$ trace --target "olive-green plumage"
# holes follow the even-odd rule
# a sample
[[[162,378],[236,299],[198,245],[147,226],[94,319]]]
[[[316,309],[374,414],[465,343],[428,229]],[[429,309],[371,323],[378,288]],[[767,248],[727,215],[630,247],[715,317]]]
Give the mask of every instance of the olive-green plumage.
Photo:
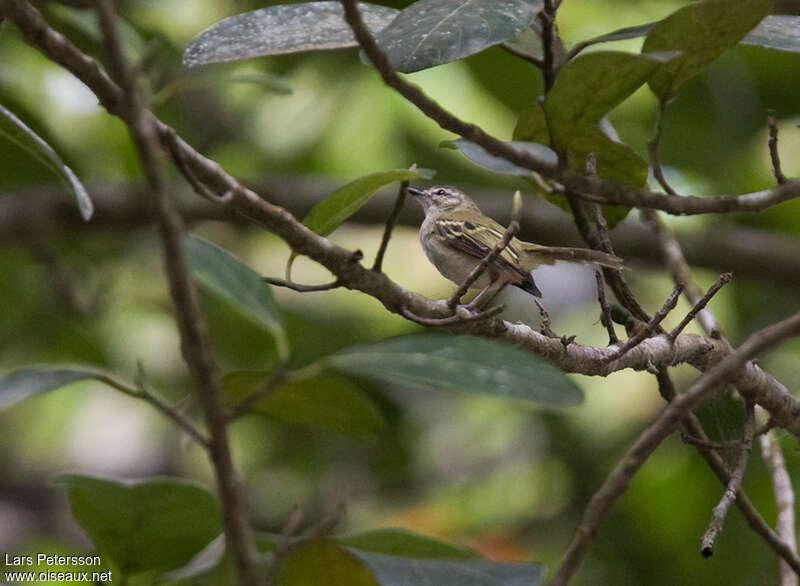
[[[427,257],[445,277],[458,284],[464,281],[475,266],[493,249],[503,236],[505,228],[482,213],[475,203],[463,192],[451,186],[436,186],[423,190],[409,187],[408,191],[421,204],[425,212],[425,218],[420,229],[420,239]],[[512,284],[538,297],[542,295],[532,278],[531,271],[540,264],[552,264],[558,261],[598,264],[615,268],[622,268],[622,260],[614,255],[588,249],[544,246],[523,241],[514,237],[473,287],[483,289],[494,284],[501,286]]]

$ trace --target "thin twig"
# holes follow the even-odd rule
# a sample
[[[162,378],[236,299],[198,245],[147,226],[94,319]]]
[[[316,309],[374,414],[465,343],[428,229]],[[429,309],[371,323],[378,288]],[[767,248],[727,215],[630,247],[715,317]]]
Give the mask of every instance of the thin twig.
[[[696,315],[702,310],[716,293],[724,286],[732,280],[732,273],[728,273],[721,274],[718,279],[709,289],[703,297],[696,302],[692,308],[682,320],[674,329],[670,331],[667,337],[672,343],[676,338]]]
[[[693,305],[699,304],[703,296],[703,292],[695,281],[690,267],[683,254],[682,248],[672,232],[661,219],[655,210],[642,210],[642,217],[649,223],[658,239],[668,268],[674,281],[684,283],[685,287],[684,292],[687,299]],[[703,308],[697,314],[698,322],[705,333],[713,339],[722,339],[722,333],[713,314],[707,308]]]
[[[772,165],[774,175],[778,184],[782,184],[786,183],[787,179],[782,172],[780,158],[778,148],[778,130],[775,110],[770,108],[767,112],[767,120],[769,131],[769,137],[768,144]]]
[[[520,226],[521,208],[521,200],[519,196],[519,192],[515,192],[511,221],[500,239],[494,247],[472,270],[464,281],[453,294],[448,301],[448,307],[451,311],[455,309],[466,292],[480,278],[490,265],[505,249],[519,230]]]
[[[648,147],[650,156],[650,160],[655,178],[667,194],[677,196],[677,192],[670,186],[663,174],[659,153],[659,145],[663,129],[663,125],[666,107],[670,98],[667,96],[662,96],[659,101],[659,105],[656,123],[653,135],[651,139],[648,143]]]
[[[531,55],[526,54],[517,50],[505,43],[500,45],[504,50],[513,55],[530,63],[539,69],[543,69],[544,65],[543,60]]]
[[[707,558],[712,556],[715,540],[722,528],[730,506],[735,499],[743,478],[747,463],[752,449],[755,427],[755,409],[752,402],[745,402],[746,416],[744,424],[739,457],[727,486],[720,501],[713,510],[711,521],[702,539],[701,554]]]
[[[505,309],[505,305],[498,305],[481,312],[465,316],[459,315],[454,315],[443,318],[429,318],[416,315],[412,311],[405,307],[401,307],[400,312],[405,318],[424,326],[433,327],[453,326],[455,325],[489,319],[501,313]]]
[[[135,143],[153,201],[161,239],[168,284],[176,311],[183,355],[195,382],[198,400],[204,414],[210,433],[209,452],[216,474],[223,510],[226,539],[236,566],[240,582],[244,586],[256,586],[258,582],[255,561],[255,547],[251,530],[245,515],[245,509],[229,447],[225,415],[219,392],[218,372],[210,351],[206,325],[199,307],[198,296],[190,276],[183,244],[183,222],[165,188],[165,182],[156,155],[159,149],[158,137],[152,116],[142,107],[130,66],[123,53],[116,26],[116,14],[111,0],[96,0],[99,25],[104,37],[105,46],[123,94],[121,114]]]
[[[287,379],[287,370],[285,364],[279,364],[274,369],[268,378],[255,390],[234,406],[229,412],[228,419],[232,421],[248,413],[251,407],[257,402],[270,394]]]
[[[595,276],[598,301],[601,308],[601,322],[608,332],[609,341],[609,345],[619,343],[619,339],[614,328],[613,322],[609,306],[608,306],[605,294],[605,286],[602,273],[599,269],[595,269],[594,272]]]
[[[794,496],[791,479],[788,473],[779,443],[773,433],[768,433],[759,437],[763,458],[771,472],[777,512],[776,529],[781,538],[792,551],[796,551],[795,515],[794,510]],[[779,563],[780,567],[781,586],[798,586],[798,575],[786,561],[781,559]]]
[[[409,182],[404,180],[399,187],[397,196],[392,210],[386,222],[380,245],[375,257],[372,270],[376,272],[381,272],[384,256],[393,231],[403,207]],[[416,169],[416,164],[412,164],[410,170]]]
[[[735,503],[746,520],[751,529],[763,539],[767,545],[773,549],[789,567],[800,573],[800,558],[766,522],[753,505],[742,487],[740,485]],[[731,474],[725,462],[715,451],[697,443],[695,447],[699,455],[705,460],[709,467],[723,485],[727,486],[731,478]],[[709,441],[700,421],[694,413],[688,412],[681,422],[680,427],[683,436],[689,436],[702,440]],[[669,402],[675,399],[677,393],[666,368],[661,368],[657,376],[659,392],[665,400]],[[762,426],[756,433],[761,433],[766,426]]]
[[[675,306],[679,296],[683,289],[683,285],[679,283],[675,287],[662,306],[648,323],[639,331],[635,335],[631,337],[621,346],[617,350],[605,357],[606,362],[610,362],[621,357],[648,337]]]
[[[634,475],[650,455],[667,436],[674,431],[686,414],[692,409],[710,392],[720,384],[735,376],[738,372],[751,358],[793,336],[800,335],[800,312],[789,318],[754,333],[737,349],[709,369],[685,392],[679,395],[665,407],[654,421],[640,435],[608,476],[601,487],[592,497],[585,510],[580,524],[557,568],[549,586],[565,586],[578,568],[590,545],[599,523],[619,498],[627,489]]]
[[[559,338],[559,336],[552,330],[551,325],[551,320],[548,313],[539,299],[534,297],[534,302],[537,306],[540,316],[541,320],[540,329],[541,333],[546,336],[552,338]]]
[[[554,39],[554,31],[555,9],[553,4],[553,0],[544,0],[543,9],[539,12],[539,17],[542,27],[541,35],[543,50],[543,65],[542,69],[543,73],[545,93],[549,92],[554,83],[556,70],[555,62]]]
[[[296,533],[303,519],[303,511],[296,503],[291,509],[281,531],[281,538],[274,549],[265,569],[265,578],[264,583],[268,586],[272,586],[276,583],[281,564],[292,549],[292,539]]]
[[[342,286],[341,282],[337,280],[329,283],[317,285],[307,285],[296,283],[292,281],[287,281],[283,279],[268,277],[263,277],[264,281],[271,285],[287,288],[299,292],[311,292],[332,290]]]
[[[713,450],[723,450],[740,449],[742,444],[741,440],[717,441],[713,441],[694,437],[687,434],[681,434],[681,440],[686,444],[698,446]]]
[[[207,186],[199,180],[185,160],[183,152],[177,140],[177,135],[171,127],[165,134],[165,138],[164,142],[172,158],[173,162],[180,172],[198,195],[214,203],[225,205],[233,200],[233,191],[229,190],[220,195],[216,194]]]

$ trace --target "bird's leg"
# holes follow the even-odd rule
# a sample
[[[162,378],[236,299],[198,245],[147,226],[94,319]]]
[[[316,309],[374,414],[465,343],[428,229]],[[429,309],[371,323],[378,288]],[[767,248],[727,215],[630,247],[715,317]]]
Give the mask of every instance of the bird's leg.
[[[481,289],[479,293],[467,304],[464,307],[470,311],[474,309],[477,305],[482,296],[495,284],[495,281],[490,281],[485,287]]]
[[[488,307],[494,300],[510,283],[510,281],[503,281],[502,283],[492,295],[485,301],[484,306]]]
[[[534,297],[534,301],[538,307],[541,319],[541,333],[546,336],[551,337],[557,338],[558,337],[551,328],[551,322],[548,314],[541,303],[538,298]]]

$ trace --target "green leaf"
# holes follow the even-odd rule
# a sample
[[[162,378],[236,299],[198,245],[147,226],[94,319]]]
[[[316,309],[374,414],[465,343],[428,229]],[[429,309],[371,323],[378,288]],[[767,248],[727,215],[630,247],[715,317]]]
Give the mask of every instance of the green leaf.
[[[183,58],[184,65],[190,66],[227,61],[232,61],[261,56],[293,53],[305,51],[344,48],[358,45],[344,17],[341,4],[338,0],[273,6],[229,17],[213,25],[193,38],[186,49]],[[359,8],[363,19],[370,32],[375,34],[389,24],[399,12],[395,9],[359,2]]]
[[[664,51],[681,51],[681,55],[660,68],[648,81],[650,87],[655,94],[662,97],[670,94],[679,86],[715,60],[728,48],[736,44],[767,15],[773,4],[772,0],[706,0],[686,5],[655,25],[646,37],[642,50],[643,54]]]
[[[392,384],[441,388],[513,398],[560,406],[573,405],[582,402],[581,389],[557,368],[537,356],[505,343],[479,337],[433,334],[404,336],[369,344],[351,347],[324,359],[332,367],[352,374],[368,376]]]
[[[112,376],[102,369],[81,365],[62,365],[56,366],[42,365],[20,369],[5,373],[0,373],[0,408],[10,406],[31,396],[59,388],[80,380],[103,379]]]
[[[202,287],[225,301],[242,314],[271,333],[275,340],[280,358],[288,356],[288,343],[279,311],[275,305],[269,287],[258,274],[228,252],[206,240],[195,236],[187,235],[184,240],[189,267],[194,277]]]
[[[741,40],[739,44],[751,45],[788,52],[800,53],[800,16],[794,15],[768,15]]]
[[[567,164],[573,171],[583,174],[585,170],[585,165],[587,154],[595,152],[598,177],[634,187],[641,187],[646,184],[648,173],[648,163],[628,146],[610,139],[597,125],[580,128],[572,138],[567,149]],[[536,104],[524,112],[519,118],[513,134],[514,139],[547,142],[549,138],[544,112],[540,106]],[[610,228],[615,227],[631,210],[624,206],[602,206],[603,214]],[[563,195],[551,192],[542,194],[547,200],[568,212],[572,211]]]
[[[526,56],[535,59],[543,59],[543,46],[541,36],[529,26],[526,27],[512,39],[503,43],[503,47],[507,48],[513,53]]]
[[[32,130],[11,111],[0,105],[0,135],[5,137],[27,151],[55,173],[70,192],[76,198],[81,215],[87,222],[93,215],[93,205],[88,193],[71,168],[67,166],[49,144]]]
[[[178,79],[166,85],[155,94],[150,102],[156,105],[163,104],[177,94],[210,86],[236,83],[256,85],[266,90],[279,94],[287,95],[292,93],[292,89],[287,80],[280,76],[266,72],[244,73],[235,73],[215,71],[205,71],[199,74],[188,76]]]
[[[99,553],[109,557],[126,576],[152,570],[165,570],[185,563],[221,532],[221,508],[214,494],[200,484],[177,478],[158,477],[140,480],[127,480],[93,476],[69,474],[56,477],[52,483],[66,488],[74,518],[90,537]]]
[[[277,582],[278,586],[307,586],[315,584],[327,586],[383,586],[384,582],[377,582],[370,572],[361,561],[345,548],[330,540],[317,540],[303,545],[292,551],[282,563]]]
[[[435,172],[428,169],[397,169],[370,174],[360,178],[336,190],[314,206],[302,222],[315,233],[325,236],[331,233],[347,219],[359,210],[381,187],[396,181],[407,181],[419,178],[429,179],[433,177]]]
[[[415,558],[459,558],[466,559],[479,557],[476,552],[464,546],[453,544],[402,528],[384,528],[349,535],[336,537],[337,542],[348,547],[371,552]]]
[[[440,147],[445,148],[457,149],[474,163],[492,171],[499,173],[524,176],[529,175],[534,171],[516,165],[503,158],[492,155],[479,145],[465,139],[457,139],[440,142]],[[536,144],[540,141],[528,142],[521,140],[516,140],[508,143],[521,151],[526,151],[549,164],[556,165],[558,161],[557,154],[544,144]]]
[[[621,28],[613,31],[590,39],[581,43],[586,46],[600,43],[616,41],[635,38],[645,36],[657,23],[657,21],[634,26]]]
[[[338,432],[361,438],[375,437],[382,429],[383,421],[381,414],[371,399],[352,381],[335,373],[325,372],[285,382],[254,403],[249,410],[283,422],[300,424]],[[235,405],[262,387],[268,378],[267,373],[250,371],[238,371],[225,374],[222,383],[223,400],[230,405]]]
[[[577,57],[562,68],[552,88],[547,95],[543,106],[547,119],[554,148],[566,151],[573,136],[587,127],[593,127],[609,112],[639,88],[664,61],[674,58],[674,53],[654,55],[640,55],[622,52],[598,51]]]
[[[539,563],[497,562],[481,559],[465,559],[461,560],[422,558],[410,558],[352,549],[352,553],[360,559],[371,571],[381,586],[416,586],[420,585],[453,586],[537,586],[545,576],[545,567]]]
[[[384,29],[375,38],[396,70],[407,73],[417,71],[463,58],[513,38],[533,21],[542,3],[534,0],[419,0],[406,8]]]

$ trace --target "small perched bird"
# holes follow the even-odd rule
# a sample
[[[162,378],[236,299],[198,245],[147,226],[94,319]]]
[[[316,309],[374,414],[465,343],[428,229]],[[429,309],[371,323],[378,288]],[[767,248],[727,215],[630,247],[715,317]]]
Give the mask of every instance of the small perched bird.
[[[504,235],[506,229],[495,221],[484,215],[469,196],[453,186],[434,186],[424,190],[409,187],[407,191],[421,204],[426,215],[420,229],[420,241],[428,258],[443,276],[459,285],[465,281],[474,267],[491,252]],[[622,268],[622,260],[616,256],[591,249],[544,246],[522,241],[515,237],[474,284],[472,288],[481,288],[478,298],[494,284],[499,290],[511,284],[537,297],[542,296],[531,275],[533,269],[542,264],[553,264],[557,261],[567,261],[580,263],[594,263],[613,268]]]

